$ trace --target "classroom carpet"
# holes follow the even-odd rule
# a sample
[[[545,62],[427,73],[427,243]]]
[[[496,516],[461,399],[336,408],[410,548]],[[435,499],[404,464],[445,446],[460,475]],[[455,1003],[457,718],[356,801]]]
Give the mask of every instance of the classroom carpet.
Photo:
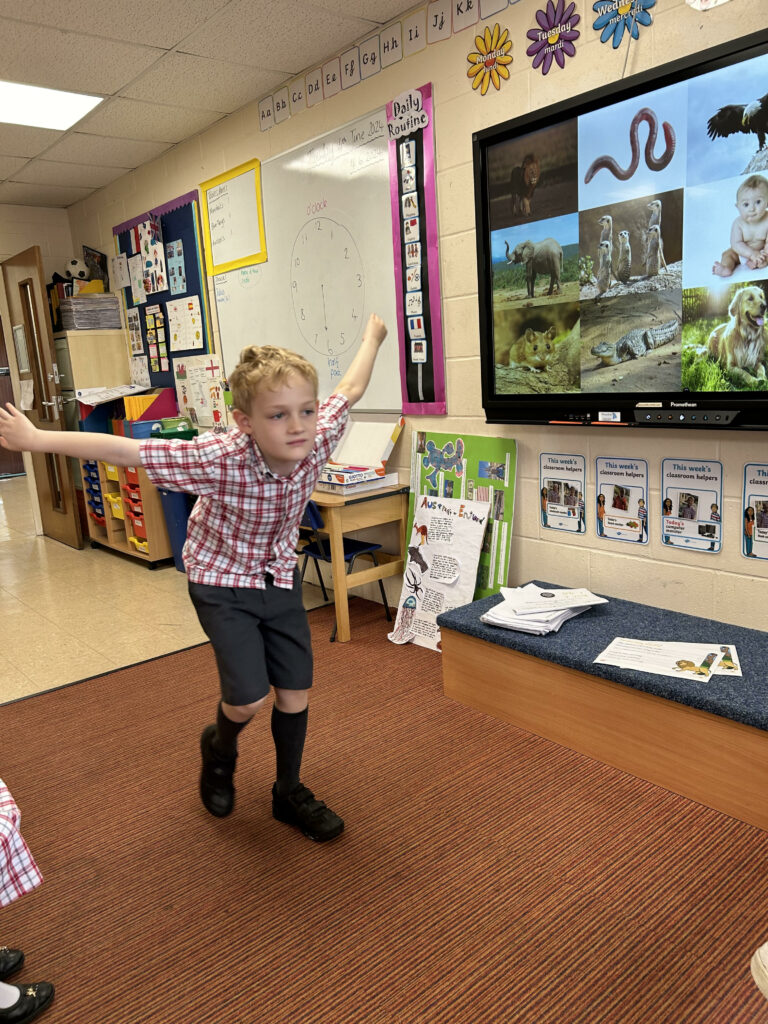
[[[43,886],[0,911],[0,942],[23,948],[28,956],[20,981],[50,980],[56,985],[56,1001],[41,1019],[47,1024],[555,1024],[739,1024],[768,1021],[768,1006],[752,983],[748,964],[754,948],[768,937],[767,833],[449,700],[442,694],[440,653],[389,643],[381,606],[356,599],[352,606],[352,643],[329,643],[333,608],[310,612],[317,667],[303,777],[347,821],[342,838],[318,845],[270,817],[273,753],[267,712],[241,734],[236,811],[221,821],[208,815],[198,801],[199,735],[218,702],[215,663],[207,644],[2,706],[1,773],[22,810],[22,831],[44,874]]]

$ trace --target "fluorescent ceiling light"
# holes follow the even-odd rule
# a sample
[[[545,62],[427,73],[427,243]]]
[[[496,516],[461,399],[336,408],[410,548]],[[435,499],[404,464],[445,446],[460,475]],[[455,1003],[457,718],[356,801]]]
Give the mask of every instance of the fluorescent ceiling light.
[[[28,126],[62,130],[66,130],[82,118],[98,104],[103,101],[103,98],[4,81],[0,81],[0,122]]]

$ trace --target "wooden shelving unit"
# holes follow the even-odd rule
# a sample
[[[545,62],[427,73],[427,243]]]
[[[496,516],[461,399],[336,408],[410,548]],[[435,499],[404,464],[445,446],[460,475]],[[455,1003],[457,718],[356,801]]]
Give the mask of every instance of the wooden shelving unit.
[[[103,546],[131,556],[153,567],[158,563],[172,560],[173,555],[159,492],[150,481],[142,467],[109,467],[106,463],[89,460],[80,460],[85,492],[89,534],[92,545]],[[98,491],[102,497],[103,524],[97,521],[94,471],[98,476]],[[138,510],[137,520],[131,519],[131,510]]]

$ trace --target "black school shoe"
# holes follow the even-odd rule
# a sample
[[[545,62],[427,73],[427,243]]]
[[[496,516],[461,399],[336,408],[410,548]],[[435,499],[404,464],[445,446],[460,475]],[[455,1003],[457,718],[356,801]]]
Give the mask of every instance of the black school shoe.
[[[344,828],[344,821],[321,801],[316,800],[312,792],[303,784],[299,784],[284,797],[278,796],[275,785],[272,791],[272,799],[273,817],[277,820],[298,828],[306,836],[318,842],[328,841],[340,835]]]
[[[232,781],[236,763],[237,754],[231,757],[223,757],[213,748],[213,741],[217,732],[216,724],[211,724],[204,729],[201,736],[202,770],[200,780],[200,795],[205,808],[215,817],[224,817],[230,814],[234,806],[235,789]]]
[[[24,953],[20,950],[16,949],[12,949],[6,946],[0,946],[0,981],[3,981],[20,970],[24,962]]]
[[[54,996],[54,987],[50,983],[42,982],[20,987],[21,995],[17,1002],[9,1008],[0,1010],[0,1024],[28,1024],[44,1011],[52,1001]]]

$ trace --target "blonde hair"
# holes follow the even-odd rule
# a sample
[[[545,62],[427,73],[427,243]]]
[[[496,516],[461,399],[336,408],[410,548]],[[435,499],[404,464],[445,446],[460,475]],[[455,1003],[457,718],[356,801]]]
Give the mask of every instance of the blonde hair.
[[[764,196],[768,197],[768,180],[763,175],[757,174],[752,174],[740,184],[737,190],[737,202],[743,193],[747,188],[754,191],[761,191]]]
[[[248,413],[253,399],[264,388],[272,389],[286,384],[291,375],[297,374],[311,384],[316,399],[318,392],[318,378],[316,368],[303,357],[291,351],[274,346],[250,346],[242,350],[238,364],[229,378],[229,384],[235,408]]]

